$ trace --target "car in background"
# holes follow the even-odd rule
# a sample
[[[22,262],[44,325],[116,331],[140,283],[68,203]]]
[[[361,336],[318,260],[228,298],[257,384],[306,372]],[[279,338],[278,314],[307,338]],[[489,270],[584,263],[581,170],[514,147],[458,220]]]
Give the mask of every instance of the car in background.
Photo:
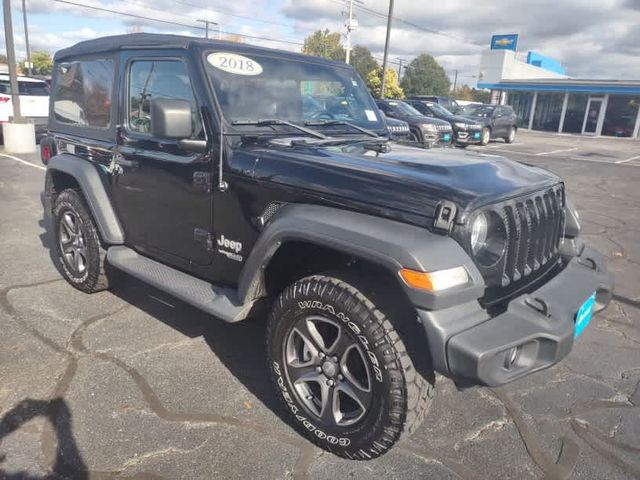
[[[506,105],[496,105],[482,104],[482,105],[471,107],[466,116],[482,125],[481,141],[481,145],[487,145],[491,139],[503,138],[506,143],[513,143],[517,132],[517,116],[511,107]]]
[[[411,140],[411,134],[409,124],[405,121],[385,116],[385,121],[389,132],[389,136],[391,140],[400,142],[401,141],[407,142]]]
[[[466,117],[455,115],[445,108],[438,104],[427,100],[407,100],[406,102],[427,117],[432,117],[441,119],[450,123],[453,131],[453,141],[456,146],[464,147],[471,145],[480,144],[482,127],[480,123],[473,121]]]
[[[440,105],[456,115],[460,114],[464,114],[464,110],[462,106],[453,98],[449,96],[422,95],[417,95],[409,97],[410,100],[418,100],[429,101]]]
[[[452,140],[452,129],[449,123],[439,119],[427,117],[408,104],[402,101],[393,99],[380,99],[375,101],[379,109],[388,117],[405,121],[409,124],[411,141],[426,147],[430,147],[437,143],[449,144]]]
[[[36,136],[38,139],[46,132],[49,109],[49,87],[44,81],[28,77],[18,76],[18,89],[22,116],[27,118],[35,124]],[[8,122],[10,117],[14,115],[11,95],[10,79],[8,74],[0,74],[0,124]],[[2,130],[0,127],[0,143],[2,140]]]

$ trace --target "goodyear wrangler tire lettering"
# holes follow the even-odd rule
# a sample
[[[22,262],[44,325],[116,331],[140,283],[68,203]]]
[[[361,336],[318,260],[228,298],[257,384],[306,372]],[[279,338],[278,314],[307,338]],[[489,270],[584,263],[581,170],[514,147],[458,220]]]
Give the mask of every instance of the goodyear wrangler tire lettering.
[[[419,425],[430,402],[432,386],[417,372],[407,354],[405,346],[384,314],[377,309],[375,302],[366,297],[353,285],[338,278],[318,275],[302,279],[285,289],[276,302],[270,316],[267,334],[267,347],[273,378],[282,401],[292,416],[294,426],[312,442],[329,451],[345,458],[368,460],[382,455],[406,433]],[[351,385],[362,389],[361,396],[351,397],[356,404],[352,411],[338,413],[324,395],[338,395],[338,407],[342,408],[343,394],[340,382],[346,379],[356,382]],[[363,362],[356,375],[352,379],[350,370],[354,359]],[[303,365],[308,373],[304,378],[298,377],[299,365]]]

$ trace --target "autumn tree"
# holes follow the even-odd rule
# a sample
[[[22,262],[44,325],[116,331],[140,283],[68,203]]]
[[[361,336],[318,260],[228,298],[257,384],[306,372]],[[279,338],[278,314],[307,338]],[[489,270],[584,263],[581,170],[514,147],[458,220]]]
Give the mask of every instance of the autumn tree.
[[[331,32],[327,29],[323,30],[318,30],[309,36],[305,38],[303,47],[302,48],[302,53],[309,55],[316,56],[333,60],[345,61],[346,53],[344,48],[340,42],[341,38],[340,33],[335,32]]]
[[[41,76],[51,75],[53,67],[53,61],[52,57],[48,52],[44,51],[35,51],[31,53],[32,73],[34,75],[43,75]],[[26,60],[19,63],[20,69],[24,72],[28,71],[26,64]]]
[[[407,67],[401,85],[406,94],[410,96],[417,95],[448,95],[450,87],[450,81],[444,69],[435,59],[432,55],[423,53],[411,61]]]
[[[398,82],[398,76],[396,70],[388,67],[386,71],[385,82],[384,98],[404,98],[404,93]],[[367,87],[368,87],[371,93],[375,98],[379,98],[380,94],[382,78],[382,67],[377,67],[369,73],[366,78]]]

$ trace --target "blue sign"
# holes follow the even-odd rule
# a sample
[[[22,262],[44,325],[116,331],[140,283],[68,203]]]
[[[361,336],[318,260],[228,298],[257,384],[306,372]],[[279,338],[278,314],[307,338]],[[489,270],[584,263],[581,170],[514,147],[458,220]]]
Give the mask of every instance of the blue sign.
[[[505,34],[503,35],[493,35],[491,41],[491,50],[511,50],[516,51],[518,39],[518,34]]]

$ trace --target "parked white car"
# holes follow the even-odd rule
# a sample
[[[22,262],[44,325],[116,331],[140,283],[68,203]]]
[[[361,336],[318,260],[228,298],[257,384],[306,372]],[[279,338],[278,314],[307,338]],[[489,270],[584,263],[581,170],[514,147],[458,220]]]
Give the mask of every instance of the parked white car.
[[[41,136],[47,128],[49,105],[49,87],[44,81],[28,77],[18,76],[18,86],[21,109],[22,116],[27,117],[35,124],[36,134],[37,137]],[[8,121],[9,117],[13,116],[13,107],[11,99],[11,88],[8,74],[0,74],[0,124]],[[2,129],[0,126],[0,141],[2,138]]]

